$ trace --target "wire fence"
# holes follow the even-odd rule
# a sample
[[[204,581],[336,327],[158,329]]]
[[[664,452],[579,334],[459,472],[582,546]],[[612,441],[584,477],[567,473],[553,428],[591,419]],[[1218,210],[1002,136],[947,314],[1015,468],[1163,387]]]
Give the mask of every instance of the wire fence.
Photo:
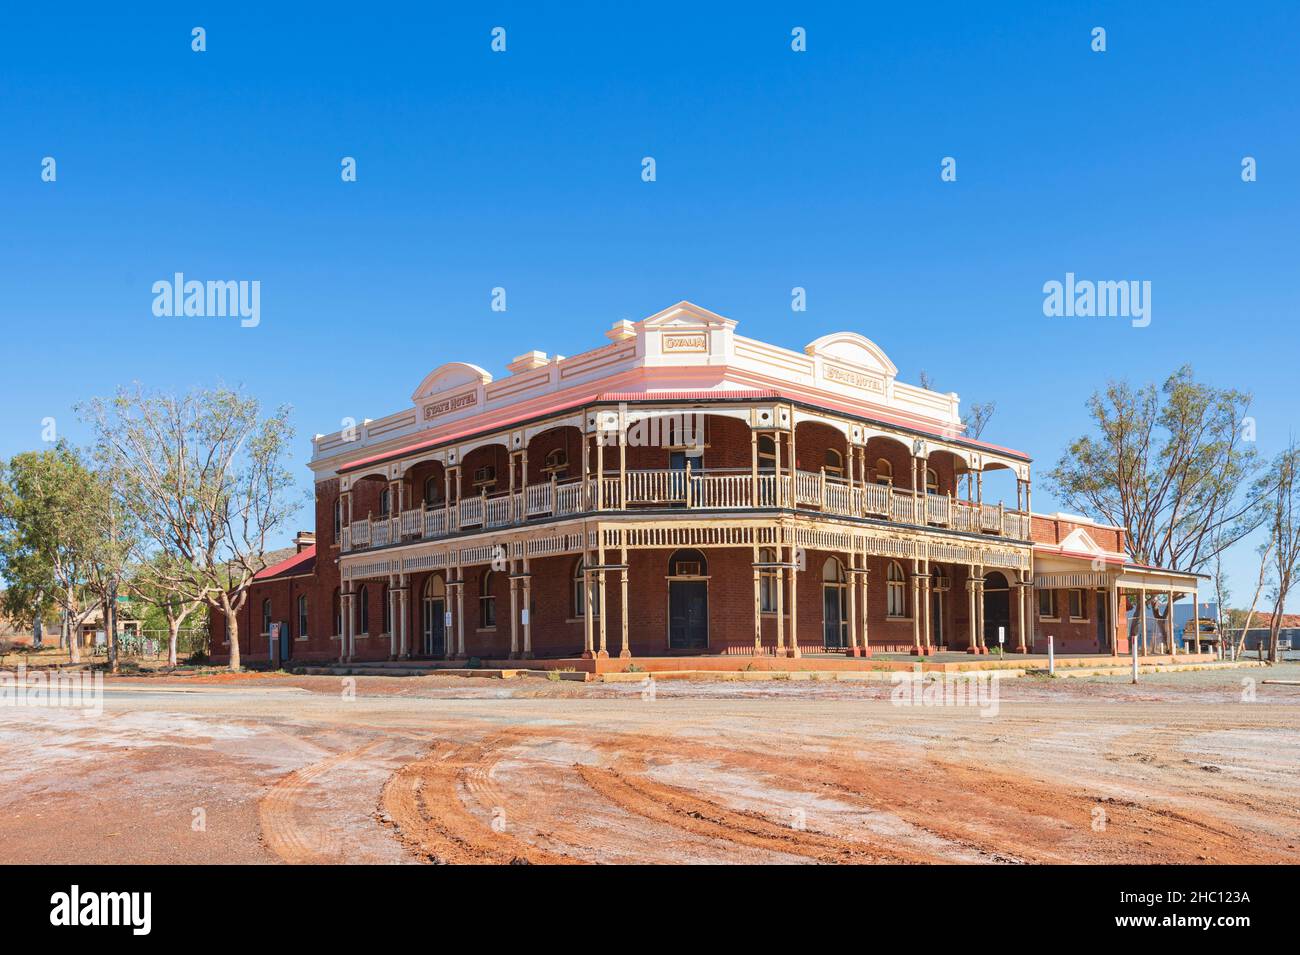
[[[169,632],[161,629],[147,629],[133,633],[129,631],[118,636],[119,657],[156,660],[167,656]],[[209,647],[209,631],[200,629],[181,629],[177,636],[177,659],[183,660],[196,654],[207,655]],[[107,643],[97,643],[93,648],[93,655],[106,657],[108,650]]]

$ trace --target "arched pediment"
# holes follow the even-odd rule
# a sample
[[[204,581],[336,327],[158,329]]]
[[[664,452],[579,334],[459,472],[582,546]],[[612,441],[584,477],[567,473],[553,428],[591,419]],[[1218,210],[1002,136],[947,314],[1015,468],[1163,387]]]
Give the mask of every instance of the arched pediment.
[[[492,381],[492,375],[480,366],[463,362],[449,362],[442,365],[426,376],[412,395],[412,400],[416,402],[435,394],[452,389],[486,384]]]
[[[844,331],[829,334],[821,337],[805,346],[804,352],[811,356],[819,355],[878,372],[888,377],[896,376],[897,368],[878,345],[858,333]]]

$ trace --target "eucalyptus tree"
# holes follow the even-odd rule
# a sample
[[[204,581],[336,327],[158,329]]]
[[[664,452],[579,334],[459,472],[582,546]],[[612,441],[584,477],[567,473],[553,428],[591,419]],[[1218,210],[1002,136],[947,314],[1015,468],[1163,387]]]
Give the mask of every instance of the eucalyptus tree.
[[[238,619],[254,575],[265,567],[268,544],[298,509],[302,500],[293,496],[293,479],[285,466],[294,432],[289,421],[290,409],[285,405],[264,417],[257,399],[230,388],[198,389],[182,395],[147,392],[137,385],[108,399],[94,399],[81,409],[95,426],[97,453],[113,473],[118,497],[138,524],[144,542],[139,557],[150,560],[152,584],[177,606],[196,601],[222,614],[228,627],[231,670],[241,666]]]
[[[33,619],[51,602],[62,611],[62,639],[73,663],[80,663],[79,634],[84,623],[102,603],[95,586],[102,576],[105,489],[99,476],[88,467],[83,455],[75,448],[62,441],[42,451],[23,452],[0,464],[0,573],[6,581],[4,600],[6,612],[23,620]]]
[[[1261,526],[1266,518],[1267,480],[1259,482],[1260,460],[1243,424],[1252,397],[1247,393],[1195,381],[1191,368],[1183,365],[1159,387],[1112,381],[1090,397],[1087,406],[1095,429],[1071,442],[1047,476],[1051,486],[1069,507],[1124,529],[1127,554],[1133,562],[1195,573],[1213,564],[1215,557]],[[1166,603],[1165,623],[1172,630],[1172,609]],[[1158,611],[1162,597],[1150,597],[1151,609]]]

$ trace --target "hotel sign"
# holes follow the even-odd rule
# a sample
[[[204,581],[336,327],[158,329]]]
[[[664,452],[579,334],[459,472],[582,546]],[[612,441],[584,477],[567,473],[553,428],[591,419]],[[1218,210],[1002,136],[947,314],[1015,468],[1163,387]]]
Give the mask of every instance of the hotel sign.
[[[425,405],[423,411],[423,418],[427,421],[467,407],[474,406],[477,402],[477,392],[469,392]]]
[[[662,352],[667,353],[706,353],[708,349],[706,333],[664,333],[662,337]]]
[[[861,389],[879,393],[883,392],[882,383],[877,378],[857,372],[841,368],[828,363],[824,365],[823,375],[826,380],[840,383]]]

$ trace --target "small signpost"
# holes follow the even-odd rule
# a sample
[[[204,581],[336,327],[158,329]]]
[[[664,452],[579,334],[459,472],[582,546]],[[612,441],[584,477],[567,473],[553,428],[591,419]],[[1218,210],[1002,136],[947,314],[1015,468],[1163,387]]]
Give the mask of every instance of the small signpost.
[[[1132,677],[1131,681],[1135,686],[1138,682],[1138,641],[1134,640],[1130,638],[1132,653]]]
[[[1004,655],[1005,633],[1005,626],[998,626],[998,633],[999,655],[1000,659]]]
[[[1054,646],[1054,635],[1048,635],[1048,658],[1049,674],[1055,676]]]

